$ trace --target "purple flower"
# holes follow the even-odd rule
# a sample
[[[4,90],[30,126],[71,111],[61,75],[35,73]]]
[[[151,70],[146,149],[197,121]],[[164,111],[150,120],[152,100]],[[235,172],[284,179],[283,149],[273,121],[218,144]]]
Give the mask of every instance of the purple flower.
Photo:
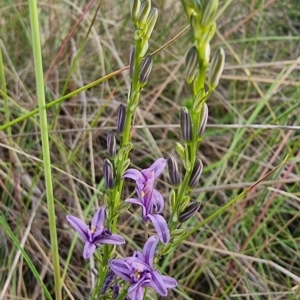
[[[66,217],[68,221],[85,241],[85,244],[83,253],[83,257],[86,259],[90,257],[94,252],[96,250],[96,246],[100,244],[112,244],[117,245],[124,244],[125,242],[124,238],[119,235],[111,233],[108,229],[104,227],[105,211],[105,207],[101,207],[95,214],[92,219],[90,226],[86,225],[83,221],[78,218],[74,216],[69,215]]]
[[[159,213],[163,211],[164,205],[163,197],[154,187],[154,182],[157,178],[162,172],[166,165],[166,160],[162,158],[157,160],[147,169],[142,170],[141,172],[135,169],[129,169],[124,173],[123,177],[133,179],[136,183],[136,191],[139,199],[131,198],[126,199],[126,202],[128,202],[142,206],[142,217],[144,222],[151,221],[155,228],[161,242],[167,244],[170,239],[170,235],[168,227],[166,221]],[[154,212],[158,213],[157,215]]]
[[[159,295],[163,296],[167,296],[167,288],[175,288],[177,285],[177,281],[171,277],[162,275],[155,271],[153,265],[153,260],[155,252],[156,247],[158,243],[158,238],[155,236],[151,236],[147,241],[144,246],[142,253],[138,251],[135,251],[132,257],[127,257],[123,259],[111,259],[109,263],[111,270],[118,276],[131,284],[128,290],[129,295],[131,296],[131,300],[143,300],[144,288],[147,287],[152,287]]]

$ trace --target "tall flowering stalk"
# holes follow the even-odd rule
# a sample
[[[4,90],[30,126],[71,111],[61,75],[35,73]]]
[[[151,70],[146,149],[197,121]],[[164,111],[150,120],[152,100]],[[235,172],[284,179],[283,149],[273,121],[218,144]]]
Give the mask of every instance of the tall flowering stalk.
[[[178,284],[174,278],[160,274],[156,269],[160,258],[172,249],[176,243],[175,236],[183,237],[184,229],[178,229],[178,224],[186,221],[198,211],[200,203],[196,201],[190,201],[190,193],[198,184],[203,168],[202,162],[197,156],[197,152],[203,137],[208,117],[208,108],[206,104],[209,97],[218,84],[224,65],[224,51],[220,48],[210,61],[210,42],[216,30],[215,18],[219,0],[181,0],[189,20],[194,34],[194,45],[187,51],[186,60],[185,79],[191,90],[193,98],[193,107],[189,109],[183,106],[180,111],[180,124],[182,133],[183,143],[176,143],[176,150],[182,161],[185,171],[182,181],[175,157],[171,154],[167,159],[159,158],[148,168],[140,170],[129,168],[130,163],[129,154],[132,148],[131,135],[133,116],[139,104],[142,90],[146,85],[152,69],[153,59],[148,53],[148,41],[154,28],[158,15],[157,9],[151,7],[151,0],[131,0],[131,15],[135,30],[134,38],[135,44],[130,53],[130,66],[129,73],[131,80],[131,86],[126,105],[120,104],[117,111],[117,132],[109,131],[107,135],[107,147],[109,158],[104,159],[103,168],[104,179],[107,190],[104,199],[105,205],[96,212],[91,221],[90,225],[74,216],[67,216],[68,223],[80,234],[85,243],[82,257],[87,258],[92,256],[99,246],[102,250],[98,256],[99,262],[98,279],[91,299],[124,299],[139,300],[146,299],[147,288],[151,288],[162,296],[167,296],[169,288],[175,288]],[[123,258],[116,258],[115,246],[125,244],[125,239],[120,235],[116,234],[119,215],[131,204],[140,205],[142,212],[142,219],[144,223],[152,223],[158,236],[145,237],[146,241],[141,252],[136,250],[133,255]],[[167,165],[172,188],[169,195],[170,205],[170,217],[168,223],[162,215],[164,208],[164,200],[159,191],[155,189],[155,181]],[[135,183],[135,197],[122,199],[124,179],[132,179]],[[119,148],[116,142],[116,133],[120,138]],[[206,71],[209,66],[209,74],[206,80]],[[160,241],[164,246],[156,247]]]
[[[193,104],[191,108],[182,107],[180,111],[180,124],[182,132],[183,143],[176,143],[176,150],[183,163],[185,170],[184,178],[180,184],[173,185],[173,189],[170,194],[170,202],[172,211],[169,223],[170,230],[174,230],[179,222],[186,219],[197,207],[196,203],[190,203],[190,193],[197,185],[200,178],[203,167],[201,160],[197,158],[197,152],[203,138],[208,116],[208,108],[206,103],[211,94],[218,84],[224,65],[225,55],[223,49],[218,49],[210,62],[210,42],[214,35],[216,30],[216,24],[215,19],[218,6],[218,0],[202,0],[204,1],[181,0],[183,6],[190,23],[194,38],[194,43],[187,52],[185,64],[185,79],[191,90],[193,100]],[[176,162],[173,158],[169,168],[171,184]],[[209,74],[207,79],[206,72],[209,67]],[[184,213],[184,218],[180,216]]]
[[[130,164],[129,153],[132,149],[131,136],[131,132],[133,117],[140,101],[141,93],[147,82],[152,69],[153,61],[151,55],[147,55],[148,49],[148,41],[154,28],[158,16],[158,12],[156,8],[151,8],[151,0],[145,0],[142,2],[139,0],[133,0],[131,4],[131,15],[135,30],[134,36],[135,44],[130,53],[130,71],[131,87],[128,95],[127,106],[121,104],[118,109],[117,124],[117,132],[120,138],[120,142],[119,149],[116,149],[116,140],[113,132],[109,132],[107,139],[107,146],[110,159],[105,160],[103,169],[107,191],[105,201],[108,211],[108,218],[110,221],[107,225],[109,230],[113,233],[116,232],[118,218],[121,212],[128,208],[128,202],[134,203],[133,199],[126,202],[121,201],[124,179],[124,177],[130,177],[129,173],[123,177],[126,170]],[[159,194],[152,188],[153,195],[144,199],[142,193],[138,195],[137,203],[148,208],[147,212],[143,214],[143,220],[152,222],[163,242],[167,243],[169,239],[169,233],[166,221],[161,215],[153,213],[153,209],[150,209],[152,199]],[[113,247],[105,244],[101,265],[100,275],[93,296],[96,297],[104,283],[109,270],[108,265],[108,261],[113,252]],[[141,191],[137,187],[137,192]]]

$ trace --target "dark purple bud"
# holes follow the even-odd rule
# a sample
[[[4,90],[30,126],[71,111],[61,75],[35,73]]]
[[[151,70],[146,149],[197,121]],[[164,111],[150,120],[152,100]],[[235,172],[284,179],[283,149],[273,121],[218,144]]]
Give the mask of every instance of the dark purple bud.
[[[180,215],[179,218],[179,222],[183,223],[184,222],[191,218],[199,209],[202,203],[194,201],[196,202],[191,202],[186,208]]]
[[[106,278],[103,284],[100,294],[104,295],[106,292],[108,288],[111,284],[115,277],[115,276],[114,272],[110,270],[108,273]]]
[[[188,110],[186,107],[182,107],[180,110],[180,125],[184,141],[189,142],[191,141],[192,137],[192,127],[190,115]]]
[[[118,133],[122,133],[124,131],[126,115],[126,109],[124,105],[122,104],[120,104],[119,108],[118,106],[117,117],[117,129]]]
[[[135,47],[133,47],[130,52],[129,65],[129,74],[131,79],[133,78],[134,74],[134,69],[135,53]]]
[[[199,159],[198,158],[195,162],[190,179],[189,183],[189,187],[191,188],[195,188],[197,185],[199,181],[203,168],[203,164],[201,160]]]
[[[113,131],[109,130],[107,136],[107,146],[108,154],[111,156],[109,157],[114,157],[116,154],[116,140],[115,135]]]
[[[104,162],[103,170],[105,182],[108,189],[113,189],[113,188],[115,184],[114,176],[113,167],[112,163],[107,159],[105,159]]]
[[[142,85],[146,85],[152,69],[153,64],[153,60],[151,55],[147,55],[143,61],[142,64],[140,73],[139,80]]]
[[[120,288],[119,284],[115,284],[111,286],[111,288],[113,295],[112,294],[113,299],[117,299],[119,295],[119,292]]]
[[[178,186],[180,183],[180,179],[177,162],[175,158],[172,154],[170,154],[167,160],[168,170],[171,184],[174,186]]]
[[[203,106],[202,111],[202,115],[201,122],[199,127],[198,136],[202,136],[206,128],[208,117],[208,107],[206,103]]]

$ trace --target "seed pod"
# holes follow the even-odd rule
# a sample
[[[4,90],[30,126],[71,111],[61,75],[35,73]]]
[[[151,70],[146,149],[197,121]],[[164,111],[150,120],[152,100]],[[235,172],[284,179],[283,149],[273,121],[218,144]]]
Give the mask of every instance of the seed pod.
[[[178,186],[180,183],[180,179],[177,162],[176,162],[175,158],[171,153],[168,157],[167,162],[169,175],[171,184],[174,186]]]
[[[116,154],[116,140],[114,132],[111,130],[109,130],[107,136],[107,147],[108,153],[110,157],[114,157]]]
[[[140,26],[144,26],[146,23],[146,21],[150,12],[151,8],[151,0],[144,0],[142,3],[141,8],[140,6],[140,11],[139,15],[138,22]]]
[[[218,4],[218,0],[205,0],[203,4],[203,11],[201,21],[201,26],[204,27],[208,26],[210,23],[214,21],[217,12]]]
[[[191,202],[186,208],[180,215],[179,218],[179,222],[183,223],[184,222],[191,218],[199,209],[202,203],[194,201],[196,202]]]
[[[122,104],[120,104],[118,108],[117,115],[117,129],[118,133],[122,133],[124,131],[126,115],[126,109],[124,105]]]
[[[190,179],[189,183],[189,187],[191,188],[195,188],[197,185],[199,181],[203,168],[203,164],[201,160],[199,159],[198,158],[195,162]]]
[[[188,110],[186,107],[182,107],[180,110],[180,125],[184,141],[189,142],[191,141],[192,137],[192,127],[190,115]]]
[[[145,39],[149,39],[150,38],[156,23],[158,16],[158,10],[156,8],[152,8],[149,15],[147,19],[147,29],[145,35]]]
[[[215,54],[212,59],[211,65],[208,78],[208,84],[210,88],[212,90],[216,88],[218,84],[222,73],[224,68],[225,58],[225,53],[223,48],[219,48]]]
[[[142,64],[140,73],[139,80],[142,85],[143,86],[147,84],[148,80],[149,77],[152,69],[153,64],[153,60],[151,55],[147,55],[143,61]]]
[[[130,52],[129,65],[129,74],[131,79],[133,78],[134,74],[134,65],[135,61],[134,63],[135,55],[135,47],[133,47]]]
[[[204,103],[202,111],[202,115],[201,122],[199,127],[198,136],[203,136],[203,134],[206,128],[208,117],[208,107],[206,103]]]
[[[195,45],[193,45],[189,50],[187,53],[185,61],[185,78],[188,84],[189,84],[194,80],[196,72],[198,69],[199,64],[199,60],[198,51]]]
[[[107,188],[112,190],[115,184],[114,175],[113,166],[109,160],[107,159],[105,159],[104,162],[103,170],[105,182]]]

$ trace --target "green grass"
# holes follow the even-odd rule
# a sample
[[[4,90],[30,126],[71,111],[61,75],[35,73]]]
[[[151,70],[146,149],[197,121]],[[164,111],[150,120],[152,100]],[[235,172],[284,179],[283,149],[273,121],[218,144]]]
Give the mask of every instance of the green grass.
[[[178,279],[179,287],[172,293],[178,299],[299,299],[300,287],[299,180],[299,129],[279,126],[300,126],[299,93],[299,34],[300,6],[297,1],[224,1],[220,2],[217,34],[211,44],[213,54],[219,46],[225,47],[226,63],[220,84],[209,100],[209,125],[198,153],[205,166],[199,187],[193,192],[193,198],[202,202],[201,212],[189,221],[187,230],[191,230],[196,226],[201,227],[161,260],[161,270]],[[116,127],[116,113],[119,103],[126,103],[129,85],[127,70],[118,71],[128,65],[129,52],[134,43],[128,1],[90,1],[82,19],[83,1],[38,1],[48,128],[52,179],[57,231],[59,259],[61,269],[63,299],[88,299],[92,282],[89,262],[82,259],[83,242],[75,236],[64,218],[68,214],[91,217],[95,208],[104,202],[103,162],[106,157],[106,134],[108,129]],[[46,198],[46,180],[42,158],[41,131],[45,132],[38,114],[37,90],[29,13],[27,2],[6,0],[0,3],[1,24],[0,29],[0,180],[0,299],[56,299],[52,256],[50,247],[49,214]],[[141,103],[135,117],[136,128],[132,136],[134,147],[130,155],[132,165],[143,168],[147,166],[156,158],[174,153],[175,142],[181,140],[180,128],[171,124],[178,124],[178,112],[181,106],[189,102],[190,92],[184,81],[184,56],[192,42],[192,34],[188,30],[154,56],[154,66],[148,84],[142,94]],[[149,45],[151,53],[167,43],[188,25],[180,4],[171,0],[157,1],[152,2],[159,10],[159,18]],[[142,245],[143,228],[139,226],[134,209],[120,217],[119,229],[128,241],[121,254],[130,255],[135,248]],[[288,161],[232,205],[227,204],[285,160],[288,154]],[[167,203],[169,185],[166,171],[157,184]],[[69,41],[61,48],[68,35]]]

